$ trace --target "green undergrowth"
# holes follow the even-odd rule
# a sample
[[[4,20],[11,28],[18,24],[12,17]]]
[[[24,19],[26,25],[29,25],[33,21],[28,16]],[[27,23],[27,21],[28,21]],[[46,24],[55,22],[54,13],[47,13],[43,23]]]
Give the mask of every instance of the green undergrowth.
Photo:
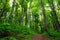
[[[48,40],[60,40],[60,32],[58,31],[52,31],[48,32],[52,35],[50,37],[48,33],[47,35],[47,32],[42,33],[44,36],[48,38]]]
[[[21,25],[21,26],[17,24],[12,24],[12,23],[10,24],[9,23],[0,23],[0,34],[5,32],[4,31],[6,31],[5,33],[8,32],[11,33],[7,37],[0,38],[0,40],[22,40],[22,39],[25,39],[25,40],[33,40],[31,39],[31,36],[27,36],[27,35],[39,34],[39,33],[37,33],[37,32],[29,28],[27,26],[24,25]],[[53,30],[51,30],[49,32],[51,35],[53,35],[53,37],[48,35],[47,32],[42,33],[43,35],[46,36],[49,40],[53,40],[54,39],[54,40],[60,40],[60,32],[59,31],[53,31]],[[14,36],[13,34],[15,34]],[[11,35],[10,35],[11,34]],[[9,36],[9,37],[8,37]]]
[[[19,40],[13,37],[3,37],[5,38],[0,38],[0,40]]]
[[[25,38],[26,35],[37,34],[37,32],[33,31],[32,29],[26,27],[26,26],[22,25],[21,27],[20,25],[17,24],[9,24],[9,23],[6,23],[4,24],[4,23],[2,23],[0,24],[0,32],[1,34],[4,33],[5,34],[7,32],[8,33],[9,32],[9,35],[7,36],[8,37],[8,36],[13,36],[8,38],[13,38],[12,40],[14,39],[14,40],[18,40],[19,39],[19,40]],[[1,40],[6,40],[6,38],[4,37],[3,38],[0,38]],[[17,39],[14,38],[17,38]],[[5,32],[5,31],[7,31]],[[15,35],[14,34],[15,34]],[[10,40],[10,39],[9,40]]]

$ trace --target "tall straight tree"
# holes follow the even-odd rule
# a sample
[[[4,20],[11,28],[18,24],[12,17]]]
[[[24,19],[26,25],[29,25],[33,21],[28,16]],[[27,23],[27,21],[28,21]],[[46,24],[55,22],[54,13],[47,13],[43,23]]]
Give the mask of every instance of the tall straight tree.
[[[0,0],[0,20],[4,15],[4,19],[6,19],[7,13],[8,12],[10,11],[10,6],[9,2],[11,2],[9,0],[5,0],[4,2],[4,0]],[[8,8],[9,8],[9,9],[8,10]]]
[[[30,27],[30,23],[32,14],[31,6],[31,2],[28,2],[27,7],[27,26]]]
[[[25,1],[24,9],[25,17],[26,17],[25,20],[25,25],[29,24],[28,23],[27,11],[27,3],[29,2]]]
[[[14,11],[14,8],[15,0],[13,0],[12,9],[10,13],[8,22],[11,22],[12,20],[12,15]]]
[[[23,19],[25,16],[25,26],[27,23],[27,1],[25,0],[19,0],[20,2],[20,4],[22,8],[22,12],[20,16],[20,20],[19,21],[21,25],[23,23]]]
[[[24,4],[24,0],[18,0],[20,5],[21,5],[22,9],[22,11],[20,15],[19,24],[20,25],[24,24],[23,23],[23,19],[24,15],[23,17],[24,13],[23,4]]]
[[[60,26],[57,15],[54,4],[54,0],[48,0],[49,5],[50,3],[50,7],[52,10],[52,14],[54,17],[54,23],[57,30],[60,30]]]
[[[46,29],[45,29],[49,36],[53,36],[49,33],[48,28],[49,27],[48,24],[46,17],[44,5],[44,1],[42,0],[41,1],[41,5],[42,11],[44,18],[44,24]]]
[[[16,3],[15,6],[16,4],[15,9],[15,25],[18,21],[18,3],[16,1]]]
[[[44,18],[44,24],[46,28],[46,31],[48,31],[48,24],[46,18],[44,6],[43,0],[41,0],[41,6]]]

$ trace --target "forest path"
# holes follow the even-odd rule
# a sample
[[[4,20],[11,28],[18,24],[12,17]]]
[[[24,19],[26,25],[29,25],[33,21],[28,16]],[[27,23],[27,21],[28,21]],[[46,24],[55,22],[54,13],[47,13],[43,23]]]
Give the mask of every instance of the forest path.
[[[35,34],[33,35],[27,35],[25,39],[23,40],[48,40],[48,37],[44,36],[46,35],[39,34]]]
[[[55,37],[46,36],[48,35],[38,34],[35,34],[31,35],[27,35],[26,34],[25,39],[22,40],[60,40],[60,39],[57,39],[57,37],[53,38]]]
[[[47,37],[43,36],[45,35],[39,34],[34,34],[36,35],[31,35],[33,36],[33,40],[48,40]]]

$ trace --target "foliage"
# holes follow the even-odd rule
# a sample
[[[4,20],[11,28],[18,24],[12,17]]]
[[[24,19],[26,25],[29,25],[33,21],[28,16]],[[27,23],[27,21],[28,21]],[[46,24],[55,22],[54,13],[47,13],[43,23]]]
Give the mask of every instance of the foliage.
[[[3,40],[21,40],[25,38],[26,36],[26,40],[31,40],[30,35],[29,37],[25,35],[39,34],[41,33],[42,34],[46,36],[48,37],[46,38],[51,37],[55,38],[53,37],[57,38],[54,40],[60,40],[59,36],[60,38],[60,1],[58,0],[0,0],[0,39]],[[8,33],[8,36],[7,34],[5,38],[4,35]],[[52,39],[52,40],[54,39],[50,38],[48,39]],[[49,36],[50,35],[52,36]]]

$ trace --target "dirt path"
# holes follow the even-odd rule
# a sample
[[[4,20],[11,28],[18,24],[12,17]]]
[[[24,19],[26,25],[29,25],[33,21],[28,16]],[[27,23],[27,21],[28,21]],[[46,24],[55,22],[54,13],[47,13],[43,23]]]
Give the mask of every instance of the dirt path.
[[[49,39],[45,36],[41,34],[36,34],[32,35],[27,35],[25,39],[28,40],[47,40]]]
[[[40,34],[35,34],[37,35],[33,35],[33,40],[48,40],[44,35]]]
[[[31,35],[25,35],[25,39],[22,40],[60,40],[60,39],[59,39],[52,37],[46,35],[38,34],[35,34]]]

